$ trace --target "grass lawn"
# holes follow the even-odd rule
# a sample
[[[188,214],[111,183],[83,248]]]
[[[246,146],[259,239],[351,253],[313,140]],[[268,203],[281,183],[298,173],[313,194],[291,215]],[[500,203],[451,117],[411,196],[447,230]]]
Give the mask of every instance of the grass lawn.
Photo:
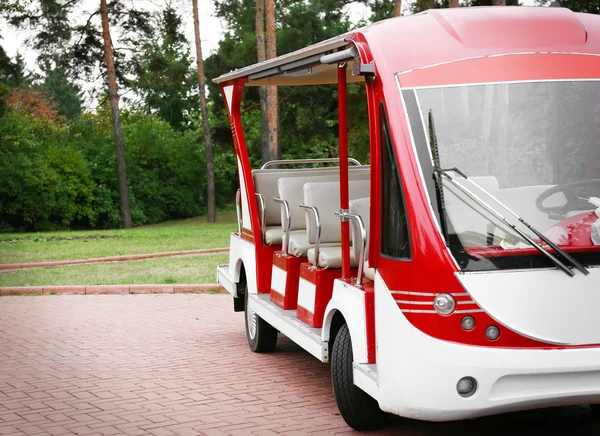
[[[205,217],[193,218],[134,228],[129,230],[67,231],[57,232],[0,234],[0,264],[19,263],[59,260],[69,260],[108,256],[212,248],[229,247],[229,234],[237,228],[235,212],[223,211],[217,215],[217,224],[208,224]],[[48,272],[42,273],[21,272],[16,274],[51,274]],[[6,280],[2,274],[0,280]],[[186,283],[204,283],[195,281]],[[209,273],[214,275],[214,268]]]
[[[216,283],[216,265],[228,262],[228,254],[216,254],[218,255],[172,257],[126,262],[45,268],[36,268],[18,271],[0,273],[0,287],[17,286],[86,285],[125,284],[193,284]]]

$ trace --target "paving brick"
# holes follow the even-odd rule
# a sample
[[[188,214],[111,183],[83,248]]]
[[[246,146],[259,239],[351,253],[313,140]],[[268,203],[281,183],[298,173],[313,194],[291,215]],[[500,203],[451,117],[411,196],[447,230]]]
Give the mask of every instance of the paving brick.
[[[206,435],[353,434],[339,415],[331,389],[330,366],[319,362],[281,335],[276,353],[266,355],[249,352],[245,336],[243,314],[232,312],[231,297],[224,295],[188,294],[158,295],[79,295],[2,298],[0,306],[0,434],[42,435]],[[495,417],[457,423],[435,424],[392,418],[389,428],[373,434],[403,435],[472,434],[498,435],[513,434],[600,434],[600,429],[584,408],[563,408],[545,412],[523,412],[518,419]]]

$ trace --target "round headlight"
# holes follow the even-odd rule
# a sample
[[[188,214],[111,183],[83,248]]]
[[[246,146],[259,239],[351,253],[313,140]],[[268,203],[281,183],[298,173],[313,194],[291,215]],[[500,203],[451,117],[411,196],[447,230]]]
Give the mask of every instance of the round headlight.
[[[499,336],[500,332],[498,327],[493,325],[490,325],[486,330],[485,334],[488,339],[493,341],[497,339]]]
[[[464,316],[461,320],[461,326],[464,330],[468,331],[472,330],[475,326],[475,320],[472,316],[468,315]]]
[[[456,388],[458,394],[462,397],[469,397],[473,395],[477,389],[477,381],[472,377],[462,377],[458,382]]]
[[[449,294],[440,294],[435,297],[433,304],[436,312],[441,315],[450,315],[454,311],[456,304],[454,298]]]

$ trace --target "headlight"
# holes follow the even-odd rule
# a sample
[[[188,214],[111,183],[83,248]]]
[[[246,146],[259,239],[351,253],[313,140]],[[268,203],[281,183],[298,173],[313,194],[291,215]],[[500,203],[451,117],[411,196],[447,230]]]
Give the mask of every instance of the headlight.
[[[449,294],[444,293],[436,296],[433,303],[435,311],[439,314],[444,316],[449,315],[454,311],[456,304],[454,298]]]

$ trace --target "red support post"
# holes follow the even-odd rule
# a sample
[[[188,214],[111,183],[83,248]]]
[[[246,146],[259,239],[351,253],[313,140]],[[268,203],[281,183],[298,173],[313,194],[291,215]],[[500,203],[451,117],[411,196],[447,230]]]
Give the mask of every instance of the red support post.
[[[347,118],[347,81],[346,77],[347,65],[345,63],[338,65],[338,113],[339,135],[339,155],[340,177],[340,208],[345,212],[349,209],[348,165],[348,141]],[[341,221],[341,227],[342,249],[342,279],[350,279],[350,242],[349,221]]]

